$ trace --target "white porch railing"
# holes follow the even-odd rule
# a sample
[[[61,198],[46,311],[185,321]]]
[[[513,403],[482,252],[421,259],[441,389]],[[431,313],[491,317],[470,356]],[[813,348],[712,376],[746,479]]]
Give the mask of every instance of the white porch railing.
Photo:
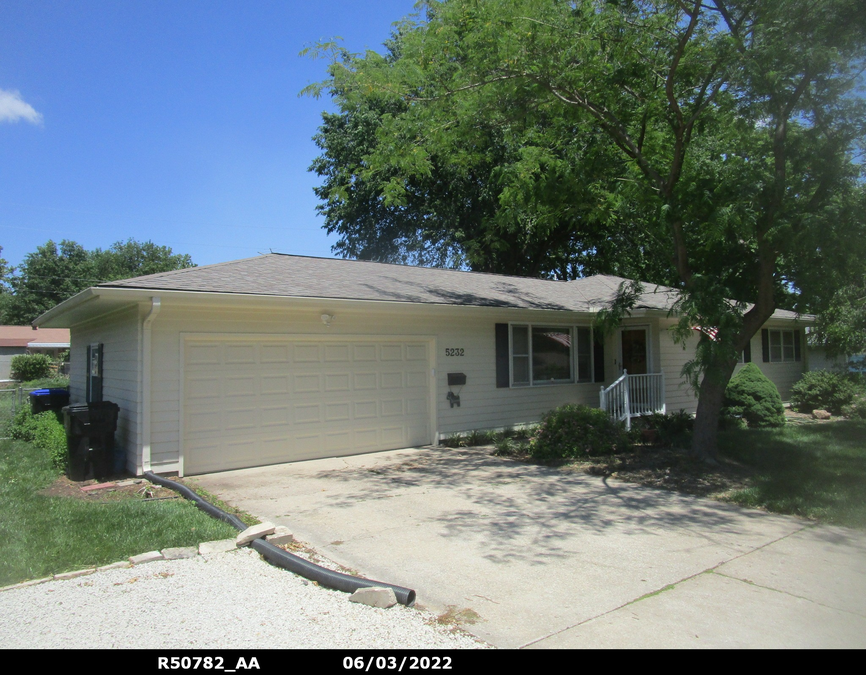
[[[664,373],[630,375],[624,370],[623,375],[608,387],[600,387],[600,408],[607,411],[614,419],[625,422],[629,430],[632,418],[651,413],[665,413],[665,396]]]

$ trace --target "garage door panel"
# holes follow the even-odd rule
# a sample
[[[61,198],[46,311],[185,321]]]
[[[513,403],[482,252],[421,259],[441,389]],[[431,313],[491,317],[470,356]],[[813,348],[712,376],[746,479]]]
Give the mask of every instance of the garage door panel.
[[[336,374],[325,374],[325,392],[346,392],[350,391],[350,377],[349,373],[340,373]]]
[[[297,344],[293,346],[293,362],[301,364],[304,363],[321,363],[319,344]]]
[[[215,338],[212,342],[197,339],[184,344],[184,469],[189,474],[405,447],[429,442],[429,355],[428,343],[335,340],[305,341],[264,339],[260,341]]]
[[[227,345],[224,349],[224,363],[227,365],[252,365],[256,363],[257,350],[255,345],[249,344],[242,344],[238,345]]]
[[[260,409],[260,422],[261,426],[265,426],[284,425],[288,426],[290,422],[290,414],[288,404],[281,406],[267,407]]]
[[[352,360],[355,362],[371,362],[377,360],[376,346],[371,344],[363,344],[361,345],[353,345],[352,350]]]
[[[298,405],[294,407],[295,417],[294,421],[298,424],[313,423],[322,423],[321,405],[317,404],[312,405]]]
[[[284,395],[289,393],[289,379],[287,375],[263,375],[260,380],[260,389],[261,393],[266,395],[279,394]]]
[[[265,344],[260,347],[260,361],[264,364],[283,364],[288,365],[290,361],[289,346],[285,344],[279,345]]]

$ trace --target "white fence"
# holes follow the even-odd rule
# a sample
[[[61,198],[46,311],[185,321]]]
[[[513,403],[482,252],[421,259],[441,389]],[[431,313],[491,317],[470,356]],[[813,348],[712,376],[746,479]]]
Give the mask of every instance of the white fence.
[[[614,419],[625,422],[629,430],[631,426],[631,418],[653,413],[665,413],[665,396],[664,373],[630,375],[624,370],[622,376],[607,388],[602,386],[600,390],[600,408],[607,411]]]

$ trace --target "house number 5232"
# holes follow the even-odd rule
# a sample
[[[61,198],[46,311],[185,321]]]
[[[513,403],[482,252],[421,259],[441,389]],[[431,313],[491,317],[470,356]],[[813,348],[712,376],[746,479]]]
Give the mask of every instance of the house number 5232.
[[[445,348],[445,356],[457,356],[461,357],[464,356],[464,348]]]

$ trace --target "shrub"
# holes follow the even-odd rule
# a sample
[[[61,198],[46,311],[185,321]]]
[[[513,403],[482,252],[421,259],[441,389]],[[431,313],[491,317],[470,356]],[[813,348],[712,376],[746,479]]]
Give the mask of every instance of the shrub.
[[[13,357],[11,363],[11,374],[12,378],[18,381],[29,381],[47,377],[51,374],[52,368],[52,361],[48,355],[42,354],[21,354]]]
[[[744,419],[750,427],[777,427],[785,425],[784,408],[777,388],[761,371],[753,362],[744,366],[730,381],[725,392],[725,399],[723,415]]]
[[[805,373],[802,379],[792,386],[791,400],[796,409],[801,412],[808,413],[815,409],[825,409],[835,414],[839,414],[843,408],[852,402],[856,393],[856,386],[842,375],[826,370],[818,370]]]
[[[841,412],[846,418],[853,419],[866,420],[866,396],[856,396],[850,404],[842,407]]]
[[[529,452],[535,459],[548,459],[571,458],[606,454],[630,449],[631,442],[623,424],[615,421],[603,410],[580,405],[569,404],[555,409],[545,414],[529,444]]]
[[[68,453],[65,428],[62,419],[62,414],[51,411],[44,412],[33,415],[28,405],[24,406],[14,417],[9,427],[9,435],[14,439],[30,442],[50,455],[54,467],[65,470]]]
[[[646,428],[656,432],[655,444],[667,447],[685,447],[689,445],[694,424],[694,416],[682,409],[676,412],[664,414],[654,413],[641,418]]]

